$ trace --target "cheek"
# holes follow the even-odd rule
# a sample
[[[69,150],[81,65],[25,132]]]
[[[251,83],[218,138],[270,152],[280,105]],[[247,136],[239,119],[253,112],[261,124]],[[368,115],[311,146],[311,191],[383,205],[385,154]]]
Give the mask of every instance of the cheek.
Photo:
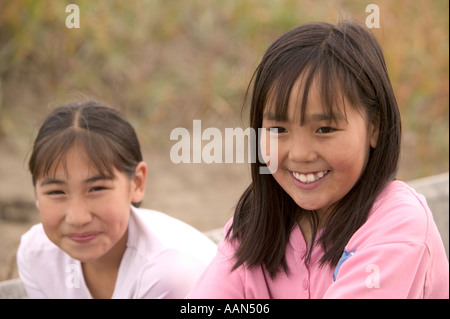
[[[123,211],[119,214],[112,214],[108,216],[108,219],[103,219],[103,223],[105,230],[110,242],[113,243],[117,242],[125,233],[128,227],[129,217],[129,211]]]
[[[48,238],[55,244],[59,246],[61,237],[61,226],[64,222],[64,215],[61,211],[62,208],[55,207],[56,205],[49,203],[44,200],[39,202],[39,208],[40,220],[42,224],[45,233]]]
[[[38,208],[41,221],[44,226],[44,227],[51,228],[56,228],[61,222],[63,218],[63,214],[61,210],[63,210],[63,208],[58,205],[48,202],[50,201],[43,200],[39,200],[39,206]]]
[[[335,172],[343,172],[347,174],[359,174],[365,166],[368,156],[369,151],[364,146],[366,141],[355,140],[354,139],[352,143],[350,140],[345,143],[342,143],[340,147],[332,148],[328,155],[328,159]],[[355,147],[355,145],[359,145],[362,147]]]
[[[116,226],[120,228],[121,227],[128,222],[128,217],[130,213],[130,209],[129,206],[125,206],[127,207],[115,207],[115,209],[106,211],[105,212],[102,217],[103,217],[104,222],[107,223],[112,226]]]
[[[127,228],[130,211],[130,204],[127,200],[121,199],[119,201],[117,197],[108,201],[104,201],[103,204],[97,203],[96,207],[92,210],[107,228],[112,233],[120,234]]]

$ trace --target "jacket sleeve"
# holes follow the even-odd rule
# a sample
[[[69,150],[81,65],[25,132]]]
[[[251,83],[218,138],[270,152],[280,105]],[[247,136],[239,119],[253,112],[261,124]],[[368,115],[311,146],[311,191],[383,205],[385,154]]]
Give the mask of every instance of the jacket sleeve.
[[[186,298],[189,299],[241,299],[245,298],[243,279],[241,266],[232,272],[232,268],[234,263],[234,248],[227,240],[223,240],[219,245],[216,255],[200,277]]]
[[[423,298],[424,288],[426,285],[426,272],[429,259],[429,254],[425,245],[405,242],[406,243],[396,242],[369,247],[360,251],[356,251],[341,265],[334,281],[325,294],[324,298],[332,298],[347,299],[352,298],[363,299],[368,298],[372,299],[383,298],[393,299],[398,298]]]
[[[434,222],[433,217],[424,197],[402,183],[397,181],[390,184],[374,205],[370,218],[354,235],[347,245],[346,250],[341,260],[345,259],[335,273],[335,280],[325,294],[325,298],[448,298],[448,263],[440,234]]]

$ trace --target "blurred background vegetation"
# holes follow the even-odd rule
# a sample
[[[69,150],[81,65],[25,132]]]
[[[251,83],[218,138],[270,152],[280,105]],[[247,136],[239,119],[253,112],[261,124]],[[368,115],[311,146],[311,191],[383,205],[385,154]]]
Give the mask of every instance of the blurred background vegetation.
[[[383,47],[391,78],[401,110],[404,130],[402,162],[399,178],[407,180],[448,171],[449,125],[449,2],[445,0],[374,0],[370,1],[258,0],[193,0],[181,1],[159,0],[44,1],[28,0],[0,0],[0,143],[8,144],[9,149],[21,155],[28,153],[40,123],[52,107],[75,100],[94,98],[120,109],[136,127],[144,148],[165,155],[169,161],[170,131],[175,127],[191,128],[193,119],[201,119],[217,127],[249,126],[240,111],[249,80],[265,50],[275,38],[294,26],[309,21],[320,20],[335,23],[341,18],[350,18],[364,22],[369,13],[365,12],[366,5],[373,3],[380,7],[381,27],[373,30]],[[80,11],[80,29],[69,29],[65,27],[66,6],[71,3],[79,4]]]

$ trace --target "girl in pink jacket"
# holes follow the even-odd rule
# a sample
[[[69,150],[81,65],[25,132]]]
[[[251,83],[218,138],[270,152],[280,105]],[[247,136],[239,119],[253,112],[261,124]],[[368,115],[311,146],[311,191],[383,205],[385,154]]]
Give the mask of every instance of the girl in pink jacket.
[[[309,23],[295,28],[282,35],[269,47],[255,73],[250,108],[250,120],[252,129],[264,128],[255,148],[266,161],[251,164],[252,182],[239,200],[233,219],[225,226],[226,236],[219,245],[217,254],[187,298],[449,298],[449,266],[442,241],[424,197],[396,178],[401,140],[401,124],[399,111],[381,49],[374,36],[364,27],[352,22],[344,22],[338,25],[323,23]],[[277,143],[276,151],[267,152],[271,143]],[[271,174],[262,174],[261,168],[269,169]]]

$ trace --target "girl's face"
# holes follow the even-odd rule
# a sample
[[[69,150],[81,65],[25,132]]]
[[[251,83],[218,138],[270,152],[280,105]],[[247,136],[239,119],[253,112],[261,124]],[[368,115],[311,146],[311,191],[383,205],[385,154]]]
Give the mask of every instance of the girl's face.
[[[128,222],[131,202],[138,202],[142,200],[144,194],[146,167],[144,161],[137,165],[135,178],[131,180],[127,175],[114,168],[114,179],[101,176],[95,167],[87,158],[84,152],[72,146],[66,156],[66,167],[60,164],[56,167],[54,175],[42,176],[36,181],[36,204],[40,212],[41,220],[46,234],[51,241],[72,257],[83,262],[107,260],[108,256],[121,256],[126,246]]]
[[[333,121],[324,113],[318,89],[314,80],[309,91],[305,114],[304,125],[299,125],[299,103],[302,99],[301,86],[301,80],[297,80],[292,90],[288,108],[287,121],[281,121],[274,117],[274,105],[266,105],[263,116],[263,128],[276,128],[278,132],[266,132],[260,143],[268,143],[268,139],[277,138],[278,148],[278,153],[270,156],[277,156],[278,162],[278,169],[272,173],[274,178],[299,206],[307,210],[316,210],[320,221],[326,215],[329,208],[347,194],[357,182],[367,163],[370,146],[375,147],[377,142],[378,132],[356,109],[347,102],[341,104],[336,112],[337,120]],[[271,149],[266,145],[267,150]]]

